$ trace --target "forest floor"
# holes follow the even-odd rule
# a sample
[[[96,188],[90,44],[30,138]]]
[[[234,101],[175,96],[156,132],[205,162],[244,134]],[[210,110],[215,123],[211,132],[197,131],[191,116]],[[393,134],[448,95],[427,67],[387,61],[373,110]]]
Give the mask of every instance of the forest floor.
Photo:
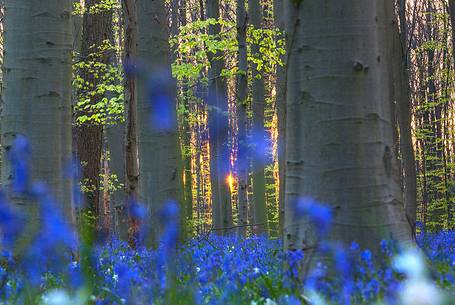
[[[116,239],[105,245],[91,250],[90,259],[84,264],[74,262],[64,267],[54,268],[56,261],[49,259],[41,265],[42,269],[30,271],[31,265],[0,268],[0,304],[45,304],[49,305],[100,304],[246,304],[250,305],[345,304],[453,304],[455,281],[455,231],[418,235],[418,243],[422,251],[412,250],[397,251],[391,243],[381,242],[381,255],[374,257],[370,251],[359,249],[358,245],[353,244],[346,248],[326,245],[323,250],[326,255],[334,258],[327,265],[318,264],[304,277],[301,263],[304,256],[302,252],[284,252],[281,241],[257,237],[245,239],[234,236],[221,237],[212,235],[190,241],[176,251],[163,247],[153,252],[142,247],[134,250]],[[35,277],[36,282],[30,282]]]

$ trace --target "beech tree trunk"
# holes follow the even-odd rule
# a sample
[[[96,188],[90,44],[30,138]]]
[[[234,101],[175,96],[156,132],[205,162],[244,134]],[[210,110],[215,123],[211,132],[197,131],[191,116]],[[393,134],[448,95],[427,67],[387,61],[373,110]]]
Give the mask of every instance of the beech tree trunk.
[[[390,39],[393,16],[393,2],[380,3],[372,0],[330,0],[323,3],[317,0],[294,1],[287,0],[286,7],[287,32],[289,36],[289,54],[287,82],[286,206],[284,237],[286,247],[290,249],[313,249],[318,243],[314,227],[307,218],[297,217],[294,210],[297,201],[303,197],[311,197],[320,202],[329,204],[334,214],[331,238],[347,242],[356,241],[363,247],[378,251],[381,239],[392,238],[400,242],[411,241],[411,231],[405,216],[394,139],[393,113],[391,108],[392,88],[390,80],[391,45],[386,41]]]
[[[125,235],[125,228],[131,245],[135,243],[138,236],[139,224],[137,219],[130,214],[130,205],[138,200],[139,176],[138,154],[137,133],[137,105],[136,82],[134,75],[131,73],[126,73],[124,86],[125,96],[125,168],[125,192],[128,202],[125,202],[123,206],[116,211],[120,231]],[[134,66],[130,68],[139,68],[135,65],[137,54],[137,13],[136,0],[123,0],[123,11],[126,25],[125,30],[125,64]]]
[[[4,2],[6,11],[5,18],[5,41],[4,84],[2,129],[2,144],[4,153],[8,151],[17,136],[22,135],[28,137],[32,150],[32,178],[47,183],[56,199],[61,205],[68,222],[74,223],[74,214],[72,196],[72,182],[64,178],[64,169],[71,163],[71,59],[72,41],[71,0],[52,0],[38,3],[31,0],[8,0]],[[37,223],[38,219],[36,204],[9,191],[9,198],[30,216],[30,223]],[[14,178],[11,171],[11,164],[4,162],[2,172],[2,185],[8,188]]]
[[[191,157],[191,148],[190,103],[191,100],[188,96],[188,92],[189,88],[184,83],[178,95],[180,98],[180,102],[185,110],[180,119],[180,132],[182,159],[181,168],[183,180],[183,186],[182,207],[184,207],[187,221],[191,221],[193,216],[193,189],[192,180]],[[179,36],[180,26],[186,25],[186,5],[184,0],[173,0],[171,10],[172,10],[171,19],[171,33],[173,37]],[[175,45],[171,55],[173,64],[178,59],[178,54],[176,53],[177,45]]]
[[[138,60],[145,70],[146,79],[140,80],[137,85],[138,142],[139,154],[139,199],[146,204],[151,217],[150,234],[146,243],[156,245],[160,232],[159,218],[157,212],[169,201],[180,201],[182,189],[182,180],[179,166],[181,161],[178,139],[176,104],[176,85],[171,75],[171,60],[169,43],[168,22],[166,14],[164,1],[137,0],[138,26]],[[185,211],[181,209],[182,217]]]
[[[111,176],[115,175],[117,183],[116,185],[116,189],[111,191],[110,194],[111,217],[113,224],[112,226],[114,231],[122,240],[126,240],[128,227],[126,210],[127,198],[125,191],[126,176],[125,171],[125,123],[118,123],[106,127],[106,133],[109,155],[109,168]]]
[[[400,31],[401,37],[398,36],[398,27],[395,27],[393,35],[393,44],[396,46],[393,48],[394,56],[393,66],[395,69],[395,78],[393,83],[395,84],[395,97],[397,104],[398,121],[400,133],[400,148],[402,168],[403,172],[404,200],[406,216],[413,233],[415,233],[415,228],[417,213],[417,189],[416,172],[414,148],[412,139],[411,114],[411,96],[409,78],[409,65],[408,42],[406,12],[406,0],[400,0],[399,13]]]
[[[449,0],[449,7],[451,24],[451,28],[452,46],[452,53],[454,64],[455,67],[455,0]],[[449,228],[453,228],[454,227],[453,220],[453,208],[450,202],[448,202],[447,209],[448,218],[448,222]]]
[[[253,123],[253,145],[250,146],[253,151],[252,169],[253,173],[253,196],[254,214],[255,230],[257,234],[267,234],[268,229],[267,220],[267,210],[265,192],[265,162],[266,158],[265,153],[265,136],[264,119],[265,97],[265,89],[264,80],[256,64],[253,64],[252,71],[252,101]],[[248,12],[250,24],[256,29],[262,29],[263,12],[260,0],[249,0],[248,5]],[[259,54],[261,48],[256,44],[252,44],[252,54]]]
[[[93,213],[97,220],[97,226],[101,226],[98,222],[101,218],[100,187],[101,159],[103,144],[103,124],[92,120],[85,122],[77,123],[74,129],[74,134],[76,153],[82,168],[82,181],[84,198],[89,210]],[[94,12],[90,9],[100,4],[103,0],[86,0],[83,21],[83,26],[81,52],[81,60],[86,61],[87,63],[95,61],[105,64],[109,64],[110,60],[109,54],[103,49],[106,41],[112,42],[112,12],[109,8]],[[87,85],[78,92],[78,97],[89,98],[90,100],[88,105],[94,105],[101,101],[105,96],[102,94],[95,94],[97,87],[102,81],[101,77],[95,77],[96,74],[90,70],[95,69],[95,65],[90,65],[90,68],[84,68],[80,71],[81,77]],[[82,108],[76,112],[76,117],[84,116],[91,117],[95,113],[94,110]]]
[[[223,58],[219,58],[223,55],[219,52],[216,54],[208,54],[211,65],[209,69],[208,100],[209,111],[210,145],[210,171],[212,191],[212,225],[217,232],[223,232],[222,228],[232,227],[232,211],[229,184],[226,182],[229,175],[230,156],[228,146],[228,134],[229,126],[227,114],[228,113],[227,90],[225,80],[221,77],[221,73],[224,66]],[[207,2],[206,7],[206,17],[218,20],[220,16],[220,11],[219,0],[212,0]],[[221,32],[221,27],[218,23],[209,27],[209,35],[217,35]]]
[[[276,77],[276,111],[278,119],[278,154],[279,176],[279,222],[280,234],[282,233],[284,222],[285,183],[285,150],[286,128],[286,66],[277,66]],[[285,24],[284,19],[284,15],[283,0],[274,0],[274,8],[275,26],[283,33],[276,38],[278,39],[282,39],[284,35]],[[286,64],[286,54],[281,56],[281,60]]]
[[[237,103],[238,125],[238,155],[237,162],[238,184],[238,194],[239,234],[246,235],[246,226],[248,223],[248,173],[249,165],[248,156],[247,129],[249,124],[247,116],[248,104],[248,72],[247,49],[247,16],[244,0],[237,0],[237,37],[239,49],[238,52],[238,61],[237,88]]]

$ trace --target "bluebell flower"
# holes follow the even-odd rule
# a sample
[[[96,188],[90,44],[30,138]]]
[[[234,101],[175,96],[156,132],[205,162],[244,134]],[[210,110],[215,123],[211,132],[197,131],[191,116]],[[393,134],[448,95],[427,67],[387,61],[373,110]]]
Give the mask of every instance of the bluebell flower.
[[[354,241],[351,243],[350,250],[354,252],[355,252],[359,251],[360,247],[358,243]]]
[[[0,246],[2,245],[7,248],[3,250],[7,253],[8,249],[12,249],[17,239],[22,232],[25,226],[25,217],[20,213],[9,205],[6,200],[4,194],[0,191]]]
[[[130,199],[130,204],[128,205],[129,209],[129,215],[139,220],[143,220],[146,218],[147,214],[147,210],[145,207],[145,205],[139,202]]]
[[[28,140],[22,135],[18,135],[13,142],[12,146],[8,152],[8,158],[11,164],[13,180],[12,184],[12,188],[14,192],[20,193],[24,193],[28,190],[30,183],[30,161],[31,149]]]
[[[160,221],[163,223],[164,229],[161,236],[160,241],[161,246],[164,247],[165,251],[172,251],[176,246],[178,238],[179,232],[179,217],[180,213],[178,204],[174,201],[168,201],[164,206],[159,213],[160,217]]]
[[[319,237],[324,237],[330,231],[332,220],[332,211],[330,207],[323,205],[319,203],[315,200],[309,197],[305,197],[296,201],[294,208],[296,217],[307,217],[314,223],[316,232],[318,233]]]
[[[124,72],[127,76],[135,77],[140,76],[142,71],[138,68],[142,66],[136,61],[138,60],[131,58],[124,58],[123,62],[123,66]]]
[[[172,93],[172,89],[175,84],[171,74],[166,69],[149,75],[147,87],[148,91],[148,96],[151,112],[150,110],[152,129],[159,131],[169,131],[176,128],[177,120],[175,113],[175,97]]]
[[[253,156],[254,160],[256,160],[264,164],[266,164],[272,161],[270,157],[271,155],[271,141],[269,136],[267,132],[262,127],[261,129],[253,128],[250,137],[251,149]]]
[[[361,252],[361,257],[362,261],[369,264],[370,262],[371,264],[372,258],[372,252],[369,250],[365,250]]]
[[[74,207],[78,209],[82,208],[83,200],[83,196],[80,185],[80,182],[82,175],[81,163],[79,161],[76,156],[73,156],[70,162],[66,166],[65,172],[64,174],[64,178],[72,180],[72,192]]]
[[[160,211],[159,213],[160,215],[160,220],[165,224],[172,222],[177,222],[179,219],[180,209],[178,205],[175,201],[168,201]]]

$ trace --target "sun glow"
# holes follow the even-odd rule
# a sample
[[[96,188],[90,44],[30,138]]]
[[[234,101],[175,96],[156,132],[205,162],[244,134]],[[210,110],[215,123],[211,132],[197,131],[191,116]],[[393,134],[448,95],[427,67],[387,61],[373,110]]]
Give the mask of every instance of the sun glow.
[[[226,183],[229,185],[231,192],[234,190],[235,179],[232,173],[230,173],[226,178]]]

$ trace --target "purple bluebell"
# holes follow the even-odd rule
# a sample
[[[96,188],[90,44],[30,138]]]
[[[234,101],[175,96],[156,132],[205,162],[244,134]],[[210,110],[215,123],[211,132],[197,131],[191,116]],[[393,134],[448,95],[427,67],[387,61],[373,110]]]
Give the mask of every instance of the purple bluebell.
[[[319,237],[325,237],[329,232],[331,227],[332,219],[332,209],[325,205],[321,204],[312,198],[310,197],[299,198],[295,203],[294,209],[296,217],[308,217],[313,223],[316,231]]]

